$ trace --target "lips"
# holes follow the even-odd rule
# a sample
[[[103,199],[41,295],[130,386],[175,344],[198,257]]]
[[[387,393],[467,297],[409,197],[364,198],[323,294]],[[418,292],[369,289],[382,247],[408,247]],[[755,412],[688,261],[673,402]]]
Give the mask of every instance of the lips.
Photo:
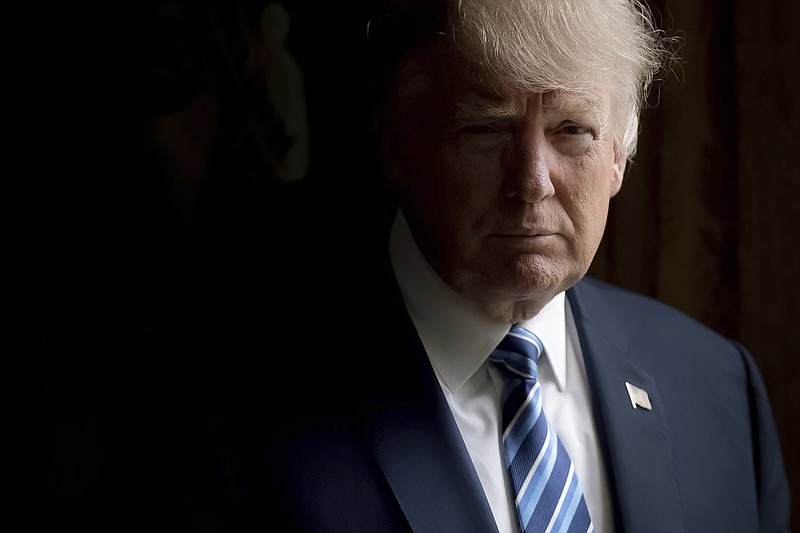
[[[557,235],[559,232],[555,230],[535,228],[531,229],[522,229],[497,232],[492,234],[493,236],[511,238],[524,238],[543,237]]]
[[[517,238],[521,239],[530,238],[548,237],[552,236],[565,235],[564,231],[568,226],[560,217],[554,214],[545,214],[541,213],[535,214],[530,213],[523,216],[517,216],[501,218],[496,218],[489,232],[490,236],[511,239]]]
[[[511,234],[494,234],[489,237],[493,241],[494,245],[510,251],[514,250],[528,252],[538,252],[549,248],[558,238],[558,234],[550,232],[543,232],[539,233]]]

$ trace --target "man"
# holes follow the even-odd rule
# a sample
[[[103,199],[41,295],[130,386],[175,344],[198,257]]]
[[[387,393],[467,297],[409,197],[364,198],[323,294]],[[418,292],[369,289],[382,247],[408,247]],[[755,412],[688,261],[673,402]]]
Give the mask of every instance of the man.
[[[281,531],[390,532],[507,532],[555,530],[613,532],[788,531],[788,487],[770,408],[758,370],[746,349],[661,304],[584,277],[603,235],[610,199],[621,189],[627,162],[635,153],[639,111],[651,81],[667,55],[645,7],[631,1],[465,0],[458,2],[398,2],[369,23],[377,143],[387,183],[400,202],[389,233],[385,272],[364,291],[347,288],[354,310],[343,331],[328,300],[320,300],[321,313],[292,332],[301,336],[287,354],[292,382],[284,403],[302,403],[298,412],[275,419],[216,420],[214,454],[226,475],[218,488],[224,509],[213,515],[197,500],[187,500],[186,515],[203,524],[280,525]],[[511,336],[537,346],[527,405],[540,402],[546,440],[525,453],[533,456],[518,482],[517,456],[507,450],[527,406],[508,408],[513,385],[499,352],[522,353],[503,346]],[[564,468],[559,488],[550,495],[549,480]],[[270,426],[264,439],[251,428],[259,423]]]

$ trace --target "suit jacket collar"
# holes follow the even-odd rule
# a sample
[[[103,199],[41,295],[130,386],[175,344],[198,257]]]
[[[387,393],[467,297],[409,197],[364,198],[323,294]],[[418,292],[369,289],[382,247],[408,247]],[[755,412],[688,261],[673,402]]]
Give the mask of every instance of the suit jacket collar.
[[[593,404],[594,415],[608,472],[617,531],[684,531],[679,491],[670,441],[664,418],[664,406],[660,401],[657,381],[638,361],[660,356],[654,353],[643,354],[634,352],[629,343],[624,321],[614,319],[608,308],[608,299],[596,285],[589,281],[581,281],[567,293],[573,312],[583,353]],[[626,387],[626,382],[646,390],[652,403],[652,410],[634,409]]]
[[[363,403],[359,411],[363,434],[406,517],[414,532],[423,533],[484,533],[496,531],[496,525],[478,477],[446,400],[411,320],[403,311],[394,323],[405,329],[405,338],[411,339],[411,344],[397,343],[394,349],[389,349],[386,364],[391,365],[392,361],[413,360],[410,371],[401,372]]]

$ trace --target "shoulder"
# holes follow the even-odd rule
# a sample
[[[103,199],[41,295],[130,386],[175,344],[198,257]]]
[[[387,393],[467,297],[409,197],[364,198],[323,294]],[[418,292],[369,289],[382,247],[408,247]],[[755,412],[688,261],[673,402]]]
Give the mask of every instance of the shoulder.
[[[677,318],[689,318],[688,316],[669,305],[652,297],[626,289],[608,282],[586,276],[567,292],[572,296],[571,304],[576,297],[589,305],[600,303],[604,306],[610,306],[614,310],[620,312],[645,309],[651,312],[662,313],[673,315]]]
[[[739,387],[751,379],[752,359],[745,347],[737,341],[722,334],[681,310],[645,295],[639,294],[595,279],[585,278],[568,292],[572,313],[579,331],[590,344],[594,345],[598,339],[627,355],[631,361],[659,374],[672,376],[680,382],[687,382],[684,373],[690,368],[699,379],[718,381],[726,377]]]
[[[651,339],[658,339],[668,337],[673,340],[683,338],[702,339],[708,342],[733,348],[736,343],[701,322],[687,313],[652,297],[631,291],[598,279],[586,277],[568,291],[569,301],[575,315],[586,321],[591,322],[606,331],[625,332],[629,335],[637,336],[637,332]]]

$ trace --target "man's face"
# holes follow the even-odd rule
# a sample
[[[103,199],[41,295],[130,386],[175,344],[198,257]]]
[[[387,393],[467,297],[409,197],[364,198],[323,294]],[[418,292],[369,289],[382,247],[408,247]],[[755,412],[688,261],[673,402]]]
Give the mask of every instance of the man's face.
[[[626,158],[614,148],[610,90],[599,86],[587,95],[553,91],[543,94],[505,90],[502,86],[475,82],[467,63],[450,60],[433,62],[432,79],[424,92],[401,114],[395,130],[391,180],[402,192],[405,212],[421,250],[437,272],[452,288],[476,302],[487,313],[502,319],[522,320],[538,312],[554,295],[575,283],[586,273],[603,235],[610,198],[621,188]]]

